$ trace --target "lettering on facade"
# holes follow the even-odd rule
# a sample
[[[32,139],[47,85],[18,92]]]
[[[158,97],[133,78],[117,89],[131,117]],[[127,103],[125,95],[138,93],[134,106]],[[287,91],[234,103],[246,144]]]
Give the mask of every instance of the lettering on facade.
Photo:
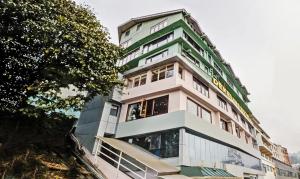
[[[249,116],[248,114],[241,106],[233,97],[222,83],[215,78],[212,79],[214,85],[216,86],[229,98],[235,105],[245,117],[249,120]]]

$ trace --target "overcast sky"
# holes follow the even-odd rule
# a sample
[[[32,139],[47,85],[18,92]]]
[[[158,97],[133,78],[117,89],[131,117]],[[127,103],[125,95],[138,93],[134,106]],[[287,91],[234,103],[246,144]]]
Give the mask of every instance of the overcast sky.
[[[169,10],[184,8],[197,20],[202,30],[206,33],[225,59],[231,64],[236,74],[241,80],[251,94],[249,97],[251,101],[249,105],[253,113],[260,121],[262,126],[271,137],[273,141],[287,147],[290,152],[300,151],[300,121],[299,117],[300,109],[300,60],[300,0],[294,0],[226,0],[143,0],[75,0],[78,2],[87,4],[91,7],[102,24],[107,27],[111,35],[112,42],[118,43],[117,26],[131,18]]]

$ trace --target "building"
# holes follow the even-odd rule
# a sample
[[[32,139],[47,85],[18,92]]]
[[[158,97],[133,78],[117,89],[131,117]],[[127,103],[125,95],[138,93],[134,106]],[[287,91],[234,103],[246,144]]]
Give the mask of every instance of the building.
[[[260,128],[259,123],[248,107],[249,99],[249,93],[246,88],[235,74],[229,63],[224,60],[219,52],[202,30],[195,19],[183,9],[171,11],[134,18],[119,26],[118,30],[119,34],[120,45],[126,48],[126,56],[118,62],[118,66],[126,66],[127,70],[121,75],[125,82],[125,87],[118,92],[114,91],[110,97],[98,97],[89,103],[79,119],[75,133],[81,143],[93,154],[98,157],[108,171],[110,165],[115,166],[114,173],[121,173],[122,177],[130,176],[134,178],[148,178],[172,174],[171,179],[176,175],[182,177],[196,177],[203,176],[253,178],[263,178],[267,175],[261,164],[267,165],[274,169],[272,146],[269,136]],[[118,178],[118,174],[110,177]],[[124,165],[129,162],[131,166]]]

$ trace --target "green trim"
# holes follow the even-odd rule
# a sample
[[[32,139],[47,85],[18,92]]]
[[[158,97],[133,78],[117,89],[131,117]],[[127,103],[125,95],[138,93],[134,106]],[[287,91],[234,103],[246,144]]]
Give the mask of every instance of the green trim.
[[[215,68],[207,61],[187,42],[181,38],[182,40],[182,46],[185,50],[190,49],[193,56],[197,58],[195,59],[200,59],[200,61],[210,68],[213,69],[213,75],[218,74],[219,74]],[[226,88],[230,93],[237,101],[241,106],[247,113],[252,114],[252,113],[248,107],[242,99],[236,93],[226,81],[222,78],[218,78],[218,79]]]
[[[171,46],[177,43],[178,43],[183,40],[182,38],[178,38],[173,40],[172,41],[165,44],[159,47],[144,54],[143,54],[140,56],[132,60],[125,65],[129,68],[127,69],[130,69],[138,66],[139,59],[140,60],[146,57],[153,55],[158,52]]]
[[[235,85],[241,93],[242,95],[246,96],[247,94],[246,92],[237,81],[233,75],[233,74],[229,72],[229,71],[224,65],[221,61],[221,60],[213,51],[210,47],[207,46],[199,36],[199,35],[194,32],[189,26],[185,24],[185,25],[182,26],[186,33],[199,45],[205,50],[213,57],[213,59],[222,70],[230,79]]]
[[[127,48],[126,51],[129,52],[160,37],[169,33],[173,31],[178,28],[182,27],[191,37],[196,42],[204,49],[211,52],[213,56],[217,57],[215,53],[206,45],[200,37],[193,32],[190,28],[183,20],[180,20],[176,22],[159,31],[152,34],[138,41]],[[129,69],[137,67],[138,65],[139,60],[140,60],[146,57],[154,54],[160,51],[177,43],[182,44],[185,49],[191,49],[193,55],[199,59],[200,59],[202,63],[203,63],[210,68],[213,69],[213,74],[219,74],[213,65],[212,65],[202,56],[187,42],[182,38],[184,37],[179,37],[167,43],[136,58],[127,63],[126,65]],[[227,82],[228,81],[225,81],[223,77],[222,78],[218,78],[218,80],[222,83],[241,106],[247,113],[252,114],[252,113],[248,107],[242,99],[237,94]],[[219,65],[217,60],[213,60],[216,61],[219,66],[224,70],[224,66],[221,62]],[[240,88],[240,85],[235,84],[237,88]],[[235,79],[231,80],[235,83],[237,83]]]
[[[125,50],[126,54],[127,53],[133,50],[158,38],[169,33],[182,26],[185,22],[182,20],[178,20],[180,21],[175,22],[164,28],[156,32],[149,35],[134,43],[127,48]]]
[[[202,177],[206,176],[215,177],[235,177],[235,176],[228,172],[222,169],[214,168],[205,167],[191,166],[181,166],[180,169],[181,169],[180,174],[191,177]]]
[[[149,35],[142,39],[134,43],[126,49],[126,53],[127,53],[134,50],[139,47],[156,39],[171,32],[178,28],[182,27],[185,30],[188,35],[190,35],[192,39],[212,56],[214,61],[217,63],[224,72],[230,79],[234,83],[236,87],[240,92],[243,96],[247,96],[246,92],[237,81],[233,75],[224,65],[221,61],[221,60],[206,43],[204,43],[203,39],[201,39],[197,33],[192,30],[184,20],[181,19],[177,21],[162,29],[161,30]]]

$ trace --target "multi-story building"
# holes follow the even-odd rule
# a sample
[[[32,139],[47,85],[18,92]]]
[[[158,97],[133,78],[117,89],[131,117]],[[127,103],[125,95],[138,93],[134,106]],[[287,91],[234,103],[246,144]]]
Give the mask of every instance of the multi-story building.
[[[251,178],[263,178],[266,174],[262,167],[262,163],[268,164],[273,168],[271,143],[269,137],[259,126],[259,122],[253,115],[248,106],[248,91],[235,74],[229,63],[224,60],[219,52],[202,30],[195,19],[183,9],[180,9],[131,19],[118,27],[120,45],[126,49],[126,56],[118,62],[118,66],[126,66],[127,70],[122,75],[126,86],[109,97],[98,97],[88,104],[86,108],[82,113],[75,133],[86,148],[95,155],[110,160],[110,164],[122,171],[134,178],[148,178],[149,171],[155,171],[153,176],[163,175],[167,173],[178,174],[194,177],[199,176],[223,176]],[[118,168],[122,165],[122,157],[125,153],[128,158],[124,159],[144,172],[143,175],[133,174],[135,170],[124,166],[123,170]],[[166,171],[155,168],[161,165],[154,165],[150,156],[154,157],[170,167],[163,167]],[[148,158],[142,157],[141,150]],[[115,154],[118,158],[112,158]]]

